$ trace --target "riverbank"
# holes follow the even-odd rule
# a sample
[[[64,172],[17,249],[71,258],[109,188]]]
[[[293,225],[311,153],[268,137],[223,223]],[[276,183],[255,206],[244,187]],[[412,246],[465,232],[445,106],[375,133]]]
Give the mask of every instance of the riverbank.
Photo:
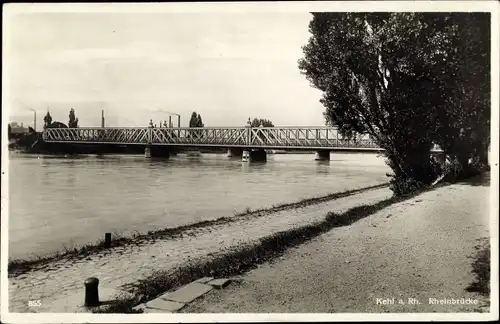
[[[298,227],[322,220],[328,211],[344,212],[351,208],[365,204],[372,204],[389,198],[393,194],[385,187],[366,191],[314,204],[311,200],[309,205],[298,205],[275,212],[255,214],[245,217],[238,217],[233,222],[214,224],[200,228],[193,228],[185,231],[176,237],[166,240],[162,239],[121,246],[104,250],[81,259],[62,259],[54,262],[50,262],[39,268],[10,278],[9,285],[10,311],[19,312],[73,312],[76,305],[68,305],[67,302],[74,294],[81,295],[84,280],[88,277],[97,277],[100,281],[100,287],[135,292],[134,285],[149,278],[158,271],[173,273],[180,267],[196,260],[205,259],[214,259],[239,246],[252,243],[281,231]],[[42,300],[43,305],[36,308],[28,307],[26,300]]]
[[[486,283],[489,279],[489,250],[488,243],[490,235],[489,210],[489,183],[477,178],[468,181],[438,188],[421,194],[408,200],[393,204],[349,226],[337,227],[294,249],[290,249],[275,262],[265,263],[241,277],[241,281],[222,290],[213,291],[182,309],[182,313],[231,312],[267,313],[282,312],[350,313],[417,312],[421,313],[442,312],[489,312],[489,290]],[[474,302],[462,305],[462,299]]]
[[[122,247],[128,245],[139,245],[158,240],[173,239],[183,235],[185,232],[212,226],[225,224],[233,222],[242,217],[259,217],[286,210],[300,208],[352,195],[369,190],[388,187],[388,184],[382,184],[351,190],[339,193],[333,193],[328,195],[317,197],[304,199],[296,202],[280,204],[267,208],[263,208],[255,210],[248,209],[243,212],[237,213],[233,216],[229,217],[221,217],[213,220],[209,220],[172,228],[167,228],[148,232],[143,234],[137,233],[130,237],[122,236],[113,233],[111,243],[108,245],[103,239],[94,243],[90,243],[70,249],[66,248],[44,256],[40,256],[30,259],[14,259],[9,261],[8,266],[9,277],[13,277],[18,276],[27,272],[41,268],[50,263],[64,259],[69,260],[80,260],[92,255],[111,248]]]

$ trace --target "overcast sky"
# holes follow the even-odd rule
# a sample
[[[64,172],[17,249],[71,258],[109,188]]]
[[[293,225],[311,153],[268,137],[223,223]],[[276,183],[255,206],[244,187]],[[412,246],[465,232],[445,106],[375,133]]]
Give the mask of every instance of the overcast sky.
[[[67,123],[69,109],[74,108],[82,126],[99,126],[101,109],[105,110],[107,126],[146,126],[151,117],[155,123],[168,118],[165,113],[155,112],[160,109],[181,114],[181,126],[186,126],[193,110],[200,113],[206,126],[243,126],[249,117],[271,118],[275,125],[290,126],[324,126],[323,108],[319,102],[322,93],[312,87],[298,69],[297,60],[302,57],[301,46],[305,45],[309,37],[308,24],[312,16],[308,13],[265,13],[157,13],[34,13],[17,15],[9,26],[5,63],[10,65],[10,96],[11,120],[32,124],[32,108],[37,111],[37,125],[40,129],[48,106],[54,119]]]

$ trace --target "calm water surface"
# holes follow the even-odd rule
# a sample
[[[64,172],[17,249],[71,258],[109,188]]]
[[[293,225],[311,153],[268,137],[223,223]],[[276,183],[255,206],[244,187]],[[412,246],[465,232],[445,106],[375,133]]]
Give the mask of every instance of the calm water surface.
[[[141,156],[122,155],[90,156],[75,158],[30,155],[10,152],[9,258],[21,258],[53,252],[67,246],[92,242],[103,237],[105,232],[115,232],[125,234],[181,225],[226,216],[231,216],[248,208],[256,209],[284,202],[292,202],[308,197],[313,197],[386,182],[385,173],[389,170],[382,158],[374,154],[350,154],[332,153],[330,162],[315,162],[313,154],[270,155],[266,164],[248,164],[221,154],[204,154],[200,157],[176,156],[167,161],[148,160]]]

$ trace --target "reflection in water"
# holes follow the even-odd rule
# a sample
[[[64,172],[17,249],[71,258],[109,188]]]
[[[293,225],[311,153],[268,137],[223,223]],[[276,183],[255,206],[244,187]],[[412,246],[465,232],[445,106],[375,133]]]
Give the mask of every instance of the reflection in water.
[[[327,175],[329,174],[330,166],[330,161],[315,161],[316,163],[316,172],[319,174],[323,174]]]
[[[145,232],[157,228],[172,227],[233,214],[249,208],[255,209],[282,203],[371,185],[387,181],[385,174],[388,170],[383,161],[372,154],[346,154],[332,153],[332,161],[314,161],[314,154],[301,155],[269,155],[267,163],[242,163],[240,158],[229,158],[224,154],[207,154],[197,157],[180,154],[169,159],[146,159],[141,155],[124,155],[65,157],[28,155],[10,152],[10,206],[9,225],[10,257],[25,257],[33,253],[43,254],[60,249],[63,245],[82,244],[99,239],[107,232],[116,232],[127,235],[134,231]]]

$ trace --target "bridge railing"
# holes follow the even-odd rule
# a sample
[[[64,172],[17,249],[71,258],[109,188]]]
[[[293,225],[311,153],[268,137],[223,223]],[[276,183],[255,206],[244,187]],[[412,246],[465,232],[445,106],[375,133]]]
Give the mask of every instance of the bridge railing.
[[[256,128],[242,127],[217,128],[213,127],[191,128],[131,128],[54,128],[46,129],[42,135],[44,140],[48,142],[93,143],[138,144],[155,144],[162,145],[230,147],[235,146],[245,147],[294,148],[317,148],[342,147],[365,148],[377,148],[376,144],[367,136],[355,139],[344,139],[338,133],[336,128],[330,127],[260,127]]]

